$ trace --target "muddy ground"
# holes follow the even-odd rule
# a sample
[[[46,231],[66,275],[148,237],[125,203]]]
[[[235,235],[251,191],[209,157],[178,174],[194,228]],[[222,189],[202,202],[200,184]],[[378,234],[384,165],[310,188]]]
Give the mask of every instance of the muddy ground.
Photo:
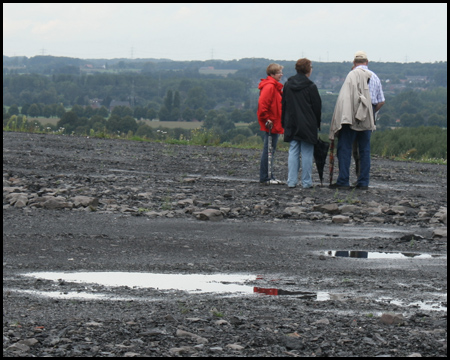
[[[327,163],[324,184],[313,189],[289,188],[285,185],[261,186],[258,181],[260,151],[248,150],[3,132],[3,356],[198,356],[202,357],[305,356],[447,356],[447,166],[394,161],[373,157],[370,190],[330,190]],[[194,281],[194,290],[181,290],[187,279],[171,286],[168,279],[178,274],[188,275],[199,274],[212,275],[220,289],[201,293],[203,285]],[[287,180],[287,152],[277,152],[275,156],[275,172],[278,179]],[[73,273],[80,277],[82,271],[103,274],[105,281],[94,280],[94,274],[88,274],[88,281],[76,281],[67,277]],[[105,282],[118,279],[125,272],[125,282],[112,286]],[[164,274],[167,284],[152,284],[159,274]],[[141,286],[135,281],[143,275],[151,284]],[[321,184],[315,170],[315,185]],[[222,275],[235,276],[224,281]]]

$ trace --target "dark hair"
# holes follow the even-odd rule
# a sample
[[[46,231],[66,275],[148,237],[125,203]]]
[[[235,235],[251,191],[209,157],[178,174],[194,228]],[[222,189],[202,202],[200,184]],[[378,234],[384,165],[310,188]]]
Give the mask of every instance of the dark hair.
[[[311,70],[312,69],[311,62],[310,60],[306,58],[301,58],[303,59],[299,59],[296,63],[295,68],[298,74],[299,73],[308,74]]]

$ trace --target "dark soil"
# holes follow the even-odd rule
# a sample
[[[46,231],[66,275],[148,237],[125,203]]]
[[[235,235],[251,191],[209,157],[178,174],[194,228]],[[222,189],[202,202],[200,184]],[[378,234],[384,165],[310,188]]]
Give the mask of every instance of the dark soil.
[[[202,357],[255,356],[396,356],[447,357],[447,166],[372,158],[370,190],[330,190],[327,163],[323,187],[314,173],[315,189],[289,188],[285,185],[261,186],[258,181],[260,151],[61,136],[3,132],[3,356],[198,356]],[[137,273],[189,274],[244,274],[251,277],[243,285],[278,290],[278,295],[230,293],[201,293],[132,286],[113,286],[25,276],[29,272],[82,272],[110,272],[130,272],[130,279]],[[276,152],[275,157],[275,176],[286,181],[287,152]],[[398,257],[362,258],[333,256],[335,251],[364,252]],[[74,296],[89,294],[101,295],[100,300]]]

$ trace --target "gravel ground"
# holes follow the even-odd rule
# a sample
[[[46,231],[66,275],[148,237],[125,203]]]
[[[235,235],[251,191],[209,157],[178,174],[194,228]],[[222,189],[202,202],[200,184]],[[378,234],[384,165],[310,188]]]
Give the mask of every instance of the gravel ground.
[[[261,186],[258,182],[260,151],[4,132],[3,141],[3,355],[9,357],[54,356],[197,356],[202,357],[393,356],[447,356],[447,166],[393,161],[373,157],[370,190],[332,190],[322,185],[314,172],[315,189],[289,188],[285,185]],[[278,151],[275,155],[275,175],[285,181],[287,173],[287,153]],[[204,283],[188,275],[208,275],[213,282]],[[327,163],[324,184],[329,184]],[[194,287],[183,291],[185,284]],[[155,283],[162,275],[163,283]]]

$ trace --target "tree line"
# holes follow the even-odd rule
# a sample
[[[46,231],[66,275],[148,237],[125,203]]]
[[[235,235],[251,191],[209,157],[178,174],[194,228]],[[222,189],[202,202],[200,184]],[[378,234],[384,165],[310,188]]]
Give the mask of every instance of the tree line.
[[[157,118],[163,121],[201,121],[208,110],[224,109],[231,115],[235,109],[239,111],[234,113],[233,118],[242,113],[242,122],[251,122],[251,116],[241,110],[256,111],[258,98],[257,83],[252,84],[248,79],[224,78],[185,78],[173,77],[161,78],[148,74],[130,74],[101,74],[80,76],[61,74],[49,77],[35,74],[21,75],[8,75],[3,77],[3,105],[9,107],[11,115],[17,112],[16,108],[22,107],[22,114],[33,117],[38,116],[60,116],[63,108],[70,108],[77,105],[84,107],[89,114],[94,112],[89,108],[94,100],[108,111],[113,100],[126,101],[132,109],[132,115],[137,119],[146,118],[150,119]],[[379,125],[383,127],[416,126],[426,125],[446,127],[447,121],[447,87],[433,87],[428,89],[406,89],[393,95],[385,91],[386,104],[380,113]],[[322,120],[324,124],[329,123],[334,109],[337,93],[322,91],[323,113]]]
[[[109,119],[96,115],[89,119],[83,117],[79,118],[74,111],[67,112],[58,122],[57,127],[43,126],[23,115],[13,115],[4,119],[3,131],[20,131],[88,136],[95,137],[118,137],[138,140],[161,141],[172,143],[203,145],[211,145],[228,144],[256,148],[260,148],[263,142],[258,123],[254,122],[247,127],[236,127],[234,123],[224,122],[225,118],[223,113],[210,110],[206,116],[207,119],[201,128],[193,130],[178,128],[167,128],[161,127],[157,129],[151,127],[141,121],[136,122],[134,118],[128,115],[120,117],[118,113],[111,115]],[[384,131],[375,131],[371,140],[371,154],[392,158],[399,158],[405,160],[422,160],[445,164],[447,160],[447,130],[436,126],[409,128],[388,129]],[[288,144],[280,141],[278,148],[282,150],[288,150]],[[327,140],[327,136],[322,133],[321,138]]]
[[[264,58],[248,58],[229,60],[214,59],[202,61],[175,61],[168,59],[127,59],[123,58],[109,59],[83,59],[66,57],[44,56],[37,56],[31,57],[13,57],[3,56],[3,75],[31,73],[48,75],[59,74],[70,74],[79,75],[81,68],[88,66],[106,71],[125,71],[132,70],[144,73],[162,74],[164,76],[172,72],[181,77],[200,77],[199,69],[203,67],[212,67],[216,69],[231,69],[239,71],[230,77],[255,78],[265,77],[265,69],[269,63],[276,62],[285,67],[284,71],[287,76],[294,75],[295,60],[290,61]],[[370,67],[383,79],[389,79],[393,82],[407,79],[407,76],[427,76],[434,86],[447,86],[447,62],[421,63],[417,62],[411,63],[399,63],[374,61],[370,60]],[[352,65],[350,57],[348,61],[338,62],[326,62],[314,61],[315,69],[312,79],[319,77],[344,77]]]
[[[86,60],[43,56],[20,60],[16,65],[16,69],[5,67],[17,58],[4,58],[3,95],[3,126],[29,123],[34,117],[59,118],[58,125],[46,125],[49,131],[63,131],[67,134],[86,134],[103,132],[113,134],[136,134],[150,138],[161,138],[162,132],[157,133],[142,120],[160,119],[162,123],[169,121],[202,121],[204,130],[215,133],[219,142],[230,141],[237,143],[260,134],[256,114],[259,93],[257,87],[260,79],[266,77],[265,69],[272,59],[246,59],[227,61],[214,60],[203,62],[179,62],[166,60],[130,61],[123,59],[104,61],[104,72],[84,73],[79,69],[88,62],[100,67],[102,60]],[[371,62],[369,65],[381,78],[385,92],[386,102],[377,121],[377,130],[426,126],[447,127],[447,86],[446,82],[447,62],[428,64],[417,63],[409,64]],[[320,63],[315,63],[312,80],[319,84],[322,101],[322,135],[327,134],[340,87],[351,66],[351,62],[333,63]],[[225,76],[205,75],[199,72],[200,66],[211,66],[217,69],[233,69],[238,70]],[[295,73],[294,62],[276,61],[286,67],[283,81]],[[177,134],[164,130],[165,136],[190,137],[189,133],[180,129]],[[116,101],[120,101],[128,105],[110,107]],[[247,123],[248,127],[236,127],[236,123]],[[32,127],[41,126],[34,121]]]

